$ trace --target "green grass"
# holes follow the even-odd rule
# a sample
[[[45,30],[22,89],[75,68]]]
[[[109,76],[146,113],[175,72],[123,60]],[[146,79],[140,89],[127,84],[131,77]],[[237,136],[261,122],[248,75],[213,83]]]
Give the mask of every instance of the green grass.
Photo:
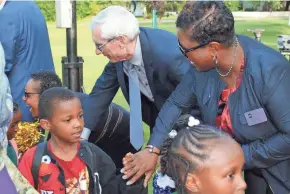
[[[91,39],[91,35],[88,27],[91,18],[87,18],[78,22],[77,35],[78,36],[77,43],[78,51],[78,55],[84,57],[84,67],[83,65],[84,73],[84,86],[87,92],[90,92],[96,80],[102,72],[104,67],[108,61],[107,59],[102,56],[95,56],[95,48],[93,43]],[[287,19],[274,19],[270,18],[268,19],[259,20],[257,19],[237,19],[235,24],[237,33],[242,34],[253,37],[253,35],[249,32],[247,32],[247,29],[256,28],[261,28],[266,29],[262,36],[262,42],[276,49],[277,45],[277,35],[282,34],[290,34],[290,30]],[[48,27],[52,51],[56,70],[59,75],[62,76],[61,69],[61,57],[66,55],[66,29],[58,29],[55,27],[55,23],[49,22]],[[128,105],[123,96],[121,92],[119,91],[114,99],[114,102],[128,108]],[[159,28],[167,30],[174,33],[176,31],[174,23],[164,23],[160,25],[159,24]],[[149,136],[148,127],[146,127],[145,136],[147,140]],[[141,24],[142,26],[151,27],[150,23],[146,24]],[[150,188],[150,194],[151,192],[151,186]]]

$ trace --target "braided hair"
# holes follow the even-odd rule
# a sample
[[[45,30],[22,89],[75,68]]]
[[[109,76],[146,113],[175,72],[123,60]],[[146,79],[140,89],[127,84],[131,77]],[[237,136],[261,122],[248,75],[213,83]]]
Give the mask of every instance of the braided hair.
[[[203,163],[207,161],[210,156],[210,151],[212,146],[208,144],[210,140],[218,140],[225,137],[230,137],[229,135],[218,130],[214,127],[206,125],[196,125],[189,128],[188,123],[191,115],[182,115],[174,125],[173,130],[178,131],[178,134],[174,137],[169,137],[165,139],[161,148],[161,158],[160,162],[162,174],[166,174],[171,177],[174,181],[176,185],[177,192],[181,194],[186,193],[186,189],[185,185],[187,177],[189,172],[195,172],[201,168]]]
[[[189,30],[190,39],[197,42],[201,44],[207,43],[213,41],[219,42],[225,46],[232,46],[235,42],[236,34],[235,36],[234,19],[233,14],[225,4],[224,1],[188,1],[185,5],[182,10],[178,16],[176,23],[176,27],[183,30]]]

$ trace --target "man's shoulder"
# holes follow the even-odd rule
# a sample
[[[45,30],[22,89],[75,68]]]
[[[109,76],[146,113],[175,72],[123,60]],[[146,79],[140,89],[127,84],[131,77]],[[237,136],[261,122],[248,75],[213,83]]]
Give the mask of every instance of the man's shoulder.
[[[9,9],[14,10],[20,12],[31,12],[31,9],[35,9],[39,10],[39,8],[37,4],[35,3],[37,2],[31,1],[6,1],[4,6],[5,10],[6,8]]]
[[[37,2],[31,1],[7,1],[1,11],[1,16],[13,21],[13,23],[17,22],[20,23],[24,21],[25,19],[25,25],[31,24],[29,25],[39,28],[39,25],[35,25],[35,21],[40,21],[45,24],[45,19],[40,9],[36,3]],[[22,24],[20,24],[15,25],[18,26]]]
[[[149,47],[151,51],[151,55],[155,53],[159,55],[161,52],[161,54],[165,54],[168,56],[172,56],[181,55],[180,51],[179,51],[177,46],[178,44],[178,40],[176,35],[170,32],[160,29],[144,28],[140,28],[140,33],[139,37],[140,37],[141,46]]]
[[[157,37],[161,38],[162,40],[164,35],[165,37],[163,38],[168,38],[169,37],[176,39],[177,38],[176,35],[171,32],[161,29],[158,29],[146,27],[140,27],[140,31],[141,35],[143,33],[147,35],[149,37],[154,37],[159,36]]]

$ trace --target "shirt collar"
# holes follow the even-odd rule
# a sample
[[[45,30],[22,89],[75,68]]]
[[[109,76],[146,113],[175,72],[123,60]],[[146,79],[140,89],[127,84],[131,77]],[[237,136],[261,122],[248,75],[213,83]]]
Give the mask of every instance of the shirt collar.
[[[140,41],[139,36],[138,36],[136,40],[136,44],[134,53],[132,57],[132,58],[128,61],[132,64],[140,66],[142,63],[142,53]]]
[[[2,0],[2,2],[0,4],[0,9],[1,11],[4,6],[7,0]]]

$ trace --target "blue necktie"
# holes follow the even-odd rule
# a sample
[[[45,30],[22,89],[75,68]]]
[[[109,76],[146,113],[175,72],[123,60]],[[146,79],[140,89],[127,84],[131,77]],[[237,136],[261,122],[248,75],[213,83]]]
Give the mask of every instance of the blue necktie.
[[[129,87],[130,107],[130,141],[133,146],[136,150],[139,150],[142,146],[144,141],[143,128],[142,123],[141,102],[141,98],[139,82],[137,72],[134,68],[134,65],[131,65],[129,69],[128,75],[129,79]]]

